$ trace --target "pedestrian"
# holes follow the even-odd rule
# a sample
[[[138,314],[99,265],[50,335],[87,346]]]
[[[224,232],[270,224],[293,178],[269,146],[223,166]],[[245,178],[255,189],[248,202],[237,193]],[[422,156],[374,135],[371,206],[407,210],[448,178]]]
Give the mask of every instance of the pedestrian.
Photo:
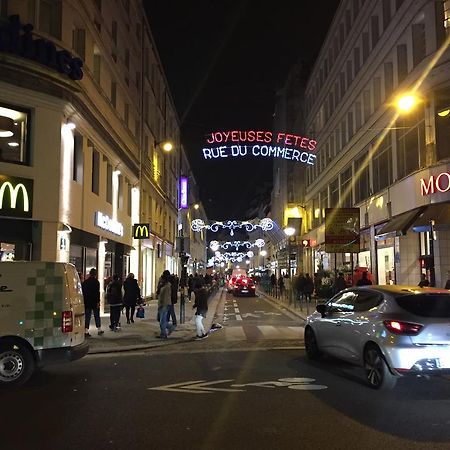
[[[430,285],[430,283],[426,276],[426,274],[422,273],[421,275],[421,279],[419,283],[418,284],[419,287],[426,287]]]
[[[305,279],[303,291],[304,295],[306,301],[311,302],[312,298],[312,295],[314,291],[314,284],[313,280],[309,274],[310,273],[306,273],[305,275]]]
[[[160,280],[157,292],[158,300],[158,313],[160,328],[160,334],[158,337],[161,339],[167,339],[172,330],[172,326],[168,322],[168,310],[171,303],[171,293],[170,272],[166,269],[162,274]]]
[[[123,302],[125,306],[126,310],[126,314],[127,324],[134,323],[134,316],[136,305],[141,302],[141,294],[139,286],[137,281],[134,277],[134,273],[129,273],[126,279],[123,284],[124,291]]]
[[[284,277],[282,276],[281,275],[278,279],[278,285],[280,297],[283,293],[284,287]]]
[[[203,319],[206,318],[208,307],[207,301],[208,297],[208,293],[206,287],[197,281],[194,287],[195,301],[193,306],[196,310],[195,314],[196,332],[196,340],[204,339],[208,337],[203,324]]]
[[[357,281],[356,286],[359,286],[372,285],[372,281],[368,279],[368,273],[367,271],[363,271],[362,274],[361,278]]]
[[[188,300],[191,301],[191,296],[194,289],[194,277],[191,273],[188,278]]]
[[[274,291],[276,291],[277,279],[275,273],[271,274],[270,279],[271,293],[273,296]]]
[[[445,285],[445,289],[449,289],[450,291],[450,272],[447,272],[447,280]]]
[[[110,308],[110,323],[109,328],[113,331],[120,331],[120,316],[123,303],[122,292],[122,283],[120,282],[120,278],[118,274],[114,274],[111,281],[108,285],[106,291],[106,298]]]
[[[333,293],[336,294],[346,288],[346,282],[344,276],[345,275],[341,272],[340,272],[337,277],[333,286]]]
[[[177,302],[178,293],[179,285],[179,279],[176,274],[172,274],[170,277],[171,289],[171,303],[168,307],[168,313],[167,317],[168,323],[171,319],[172,321],[172,328],[174,331],[177,325],[177,320],[175,310],[175,305]]]
[[[297,299],[301,302],[304,298],[304,290],[306,279],[303,273],[302,273],[298,276],[296,284],[297,295]]]
[[[85,309],[85,336],[90,338],[89,330],[92,313],[93,313],[98,335],[101,335],[105,332],[101,329],[100,308],[100,284],[97,278],[97,270],[93,267],[89,273],[89,277],[82,282],[82,287]]]

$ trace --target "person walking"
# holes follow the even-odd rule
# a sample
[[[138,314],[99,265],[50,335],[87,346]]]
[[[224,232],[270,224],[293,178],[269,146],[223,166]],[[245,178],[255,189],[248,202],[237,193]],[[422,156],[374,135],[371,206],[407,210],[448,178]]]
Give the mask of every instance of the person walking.
[[[168,310],[171,303],[171,293],[170,272],[166,269],[161,276],[159,284],[157,293],[158,297],[158,312],[160,328],[160,334],[157,338],[163,339],[167,339],[172,330],[172,326],[168,322]]]
[[[191,296],[194,289],[194,277],[191,273],[188,278],[188,300],[191,301]]]
[[[194,285],[195,302],[193,306],[196,310],[195,314],[196,332],[196,340],[200,340],[204,339],[208,337],[203,324],[203,319],[207,317],[208,305],[207,301],[208,299],[208,293],[206,287],[199,282]]]
[[[447,272],[447,280],[445,284],[445,289],[450,290],[450,272]]]
[[[82,287],[85,309],[85,337],[92,337],[89,333],[90,323],[92,314],[93,313],[98,335],[101,335],[105,332],[101,329],[100,308],[100,284],[97,278],[97,270],[93,267],[89,273],[89,277],[82,282]]]
[[[106,291],[106,298],[108,303],[110,307],[110,323],[109,328],[113,331],[120,331],[120,316],[123,302],[122,295],[122,285],[118,274],[114,274],[111,281],[108,285]]]
[[[419,283],[418,284],[419,287],[427,287],[431,284],[424,273],[421,274],[421,279]]]
[[[359,286],[372,285],[372,281],[368,279],[368,273],[367,271],[363,271],[362,274],[361,278],[357,281],[356,286]]]
[[[271,289],[270,294],[273,295],[274,295],[276,291],[277,279],[275,274],[273,272],[270,277],[270,285]]]
[[[123,300],[123,304],[125,305],[126,313],[127,324],[134,323],[134,317],[136,305],[141,301],[141,294],[139,286],[137,281],[134,277],[134,273],[129,273],[126,279],[123,284],[124,293]]]
[[[279,296],[281,296],[283,294],[284,288],[284,277],[285,276],[281,275],[280,276],[278,279]]]
[[[344,276],[344,275],[341,271],[338,275],[338,276],[335,281],[333,288],[333,293],[336,294],[346,288],[346,282]]]
[[[306,279],[303,273],[302,274],[301,272],[296,281],[297,299],[298,301],[302,301],[304,298],[304,290]]]
[[[305,299],[307,302],[311,302],[313,291],[314,293],[314,284],[313,280],[309,274],[310,273],[305,273],[305,278],[303,292]]]
[[[172,274],[170,277],[171,291],[171,304],[168,305],[168,312],[167,317],[168,323],[171,319],[172,323],[172,328],[174,331],[177,325],[177,320],[175,310],[175,304],[177,303],[179,284],[179,279],[176,274]]]

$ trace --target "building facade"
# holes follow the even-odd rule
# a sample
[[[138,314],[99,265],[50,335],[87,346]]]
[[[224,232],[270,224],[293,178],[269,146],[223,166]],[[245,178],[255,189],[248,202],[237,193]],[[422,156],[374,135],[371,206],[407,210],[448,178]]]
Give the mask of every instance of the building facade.
[[[285,185],[284,189],[299,192],[298,204],[302,217],[302,238],[311,245],[304,250],[303,271],[316,272],[322,265],[325,269],[349,271],[358,266],[368,268],[377,284],[417,284],[421,273],[425,273],[433,285],[444,286],[450,266],[450,221],[449,168],[450,148],[447,143],[450,130],[450,53],[448,48],[450,31],[450,2],[421,0],[343,0],[339,6],[319,55],[312,70],[297,109],[300,120],[295,121],[298,130],[313,136],[318,141],[316,165],[306,168],[304,178],[298,180],[294,188]],[[338,207],[359,209],[360,240],[359,253],[327,253],[325,247],[325,210]],[[406,98],[410,105],[398,104],[398,100]]]
[[[73,262],[83,279],[92,267],[97,267],[102,286],[114,272],[124,277],[131,271],[138,274],[144,296],[154,295],[156,282],[163,269],[179,272],[179,258],[174,249],[178,220],[178,184],[181,147],[178,118],[151,32],[141,1],[27,0],[1,1],[0,20],[0,258]],[[171,155],[166,153],[161,146],[168,139],[175,145]],[[134,236],[134,224],[145,224],[147,229]]]

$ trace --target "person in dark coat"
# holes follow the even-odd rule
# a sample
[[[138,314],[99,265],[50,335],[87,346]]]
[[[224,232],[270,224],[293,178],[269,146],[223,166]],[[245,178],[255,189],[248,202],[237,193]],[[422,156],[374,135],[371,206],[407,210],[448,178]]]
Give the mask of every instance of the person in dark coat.
[[[206,318],[207,313],[208,309],[208,292],[205,286],[201,283],[198,280],[194,286],[195,301],[193,306],[196,310],[195,315],[196,330],[197,334],[196,336],[196,340],[204,339],[208,337],[203,324],[203,318]]]
[[[305,281],[303,291],[306,301],[311,302],[312,295],[314,291],[314,284],[313,280],[309,274],[307,274],[309,273],[305,274]]]
[[[431,284],[430,283],[425,274],[422,273],[421,275],[421,279],[419,283],[418,284],[419,287],[427,287]]]
[[[302,272],[298,277],[296,281],[296,287],[295,285],[297,292],[297,300],[299,301],[303,300],[304,294],[304,288],[306,280],[306,279]]]
[[[89,277],[82,282],[82,287],[85,309],[85,336],[90,338],[89,330],[92,313],[93,313],[98,335],[101,335],[105,332],[101,329],[100,308],[100,284],[97,278],[97,269],[92,268],[89,273]]]
[[[194,277],[191,273],[188,278],[188,300],[191,301],[191,296],[194,289]]]
[[[334,294],[336,294],[346,288],[346,282],[344,276],[345,275],[341,272],[340,272],[337,277],[334,284],[333,289]]]
[[[172,320],[172,330],[176,329],[177,324],[177,320],[175,310],[175,305],[177,302],[178,293],[179,285],[179,279],[176,274],[172,274],[169,279],[169,281],[171,284],[171,303],[168,307],[167,319],[168,321]]]
[[[141,294],[139,286],[136,279],[134,278],[134,274],[130,273],[127,277],[123,284],[124,291],[123,302],[125,306],[126,310],[126,314],[127,324],[134,323],[134,317],[136,305],[141,301]]]
[[[108,303],[110,307],[110,323],[109,328],[113,331],[120,331],[120,315],[123,301],[122,296],[122,284],[120,281],[118,274],[114,274],[112,281],[108,284],[106,292],[106,298]]]
[[[366,271],[365,270],[362,274],[361,278],[357,281],[356,285],[359,286],[372,285],[372,281],[368,279],[368,272]]]

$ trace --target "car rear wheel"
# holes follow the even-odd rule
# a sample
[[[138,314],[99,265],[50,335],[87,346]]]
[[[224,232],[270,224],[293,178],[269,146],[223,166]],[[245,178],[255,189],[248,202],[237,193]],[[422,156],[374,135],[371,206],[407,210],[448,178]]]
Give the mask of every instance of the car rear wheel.
[[[30,378],[34,371],[35,363],[33,356],[29,349],[22,343],[12,341],[8,341],[0,344],[0,386],[22,385]]]
[[[369,345],[364,352],[364,367],[366,376],[366,380],[370,388],[381,390],[389,390],[395,387],[397,379],[390,371],[388,366],[379,348],[374,345]]]
[[[312,360],[316,360],[320,358],[321,354],[321,353],[318,346],[316,337],[314,332],[312,328],[311,327],[307,327],[305,331],[305,347],[308,358]]]

